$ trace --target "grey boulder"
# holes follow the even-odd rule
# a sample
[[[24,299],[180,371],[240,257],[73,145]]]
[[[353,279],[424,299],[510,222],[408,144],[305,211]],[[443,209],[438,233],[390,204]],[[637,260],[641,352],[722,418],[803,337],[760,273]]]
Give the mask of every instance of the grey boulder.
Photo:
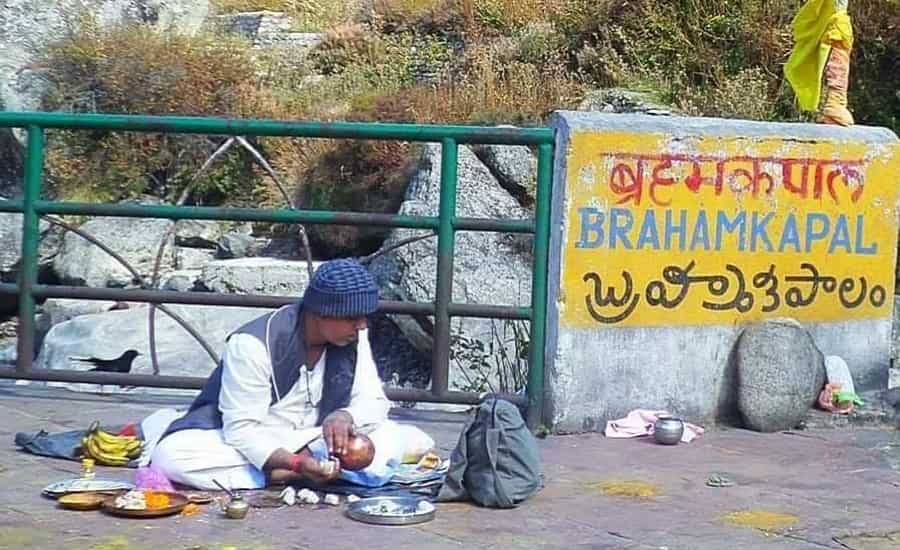
[[[201,270],[206,264],[215,259],[215,251],[207,249],[176,246],[175,251],[175,267],[179,270]]]
[[[100,313],[114,309],[117,303],[113,301],[93,300],[61,299],[48,299],[41,307],[42,311],[49,316],[51,325],[56,325],[79,316]]]
[[[309,282],[307,262],[258,257],[227,260],[215,260],[204,265],[200,282],[204,288],[214,292],[222,293],[276,295],[281,296],[301,296]],[[314,269],[319,266],[314,262]]]
[[[224,235],[224,230],[223,226],[220,222],[213,220],[181,220],[177,222],[175,233],[175,244],[179,246],[196,248],[215,249],[218,241]]]
[[[453,302],[479,304],[528,306],[531,299],[531,240],[510,233],[458,232],[455,239]],[[480,391],[492,389],[514,391],[518,388],[499,388],[500,374],[495,360],[502,357],[518,358],[516,344],[503,336],[507,331],[507,321],[458,317],[452,320],[451,339],[453,354],[450,371],[450,389]],[[436,297],[437,238],[431,237],[384,253],[373,260],[369,268],[380,287],[382,299],[433,303]],[[504,188],[468,147],[459,147],[457,215],[463,217],[507,219],[528,219],[532,217]],[[426,148],[418,171],[410,183],[405,200],[398,213],[402,215],[436,216],[438,212],[440,189],[440,147],[432,145]],[[429,320],[403,315],[390,316],[412,345],[425,354],[430,354],[433,344],[433,328]],[[410,236],[423,234],[418,230],[396,229],[390,234],[382,250]]]
[[[168,220],[159,219],[101,218],[91,219],[79,228],[94,237],[121,256],[148,281],[153,269],[159,245],[172,223]],[[132,274],[114,258],[98,247],[75,233],[68,232],[65,236],[62,247],[54,263],[54,269],[61,280],[67,284],[94,287],[126,287],[134,285]],[[174,238],[169,234],[160,269],[161,275],[175,269]]]
[[[473,148],[473,152],[485,165],[497,180],[499,184],[517,199],[522,205],[530,205],[534,202],[537,179],[537,159],[526,146],[492,145],[482,145]]]
[[[747,428],[762,432],[772,432],[794,428],[805,417],[824,385],[826,379],[823,354],[819,350],[810,334],[797,322],[789,319],[776,319],[749,326],[742,333],[736,345],[738,409]]]
[[[112,360],[131,348],[142,354],[134,360],[130,373],[152,374],[148,330],[148,307],[141,307],[81,316],[54,326],[45,337],[43,346],[36,363],[38,368],[87,370],[92,366],[78,361],[77,357],[94,357]],[[163,312],[156,311],[156,341],[161,375],[206,377],[217,366],[200,344],[183,328]],[[185,320],[204,338],[217,354],[221,356],[227,335],[245,323],[270,311],[262,308],[244,308],[209,306],[168,305],[174,312]],[[61,384],[55,384],[77,390],[96,391],[97,386],[86,384]],[[105,390],[114,390],[115,386],[107,386]]]
[[[0,213],[0,276],[5,280],[14,280],[15,275],[18,271],[21,257],[23,218],[23,214],[11,213]],[[60,246],[62,230],[45,221],[41,220],[39,224],[40,238],[38,264],[40,269],[49,269],[52,265]]]

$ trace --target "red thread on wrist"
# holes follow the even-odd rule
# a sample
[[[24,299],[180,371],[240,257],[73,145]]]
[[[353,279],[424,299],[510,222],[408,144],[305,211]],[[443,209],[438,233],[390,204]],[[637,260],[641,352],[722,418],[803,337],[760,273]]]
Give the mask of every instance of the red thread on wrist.
[[[297,473],[301,473],[301,466],[302,460],[300,456],[295,454],[291,456],[290,463],[290,468],[293,472]]]

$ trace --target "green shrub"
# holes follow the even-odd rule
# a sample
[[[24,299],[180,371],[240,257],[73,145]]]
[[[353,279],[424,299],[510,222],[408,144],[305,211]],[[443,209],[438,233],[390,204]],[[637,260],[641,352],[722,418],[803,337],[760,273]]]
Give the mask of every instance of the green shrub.
[[[403,200],[408,182],[415,170],[417,153],[420,149],[405,142],[387,141],[341,141],[321,156],[320,161],[301,174],[297,183],[298,201],[304,208],[392,214],[397,212]],[[391,229],[367,226],[327,226],[315,225],[307,227],[310,240],[320,257],[329,258],[350,255],[365,255],[377,250]]]
[[[748,68],[733,76],[722,76],[715,85],[707,88],[691,88],[684,91],[677,103],[678,109],[688,115],[746,119],[753,120],[769,120],[774,118],[776,105],[770,92],[770,83],[760,68]]]
[[[789,88],[785,86],[782,67],[793,45],[790,24],[801,2],[796,0],[674,0],[667,2],[648,0],[568,0],[562,9],[554,12],[553,19],[565,41],[569,68],[594,85],[623,87],[651,83],[671,102],[688,105],[694,113],[761,118],[798,119]],[[851,69],[850,104],[859,122],[898,128],[900,101],[895,92],[900,86],[900,3],[896,0],[856,0],[850,4],[856,38]],[[751,85],[744,95],[746,105],[741,105],[741,81]],[[714,99],[721,92],[731,97]]]
[[[856,0],[850,3],[850,13],[853,18],[855,39],[850,71],[849,104],[858,124],[887,126],[900,135],[900,0]]]
[[[208,35],[190,36],[159,33],[146,26],[128,26],[102,31],[90,21],[85,21],[71,36],[50,46],[46,54],[50,85],[43,101],[43,109],[64,111],[169,115],[238,116],[242,114],[243,96],[250,91],[255,78],[247,46],[238,40]],[[50,134],[47,166],[51,192],[57,196],[112,201],[149,193],[170,200],[177,198],[195,172],[222,141],[211,137],[141,133],[63,131]],[[248,171],[235,169],[247,158],[237,148],[224,161],[215,164],[198,189],[195,200],[202,201],[229,196],[253,184],[240,175]]]
[[[373,7],[375,16],[374,20],[380,30],[385,33],[401,33],[410,32],[422,36],[437,36],[447,39],[458,41],[467,33],[468,21],[462,9],[464,1],[460,0],[375,0]]]

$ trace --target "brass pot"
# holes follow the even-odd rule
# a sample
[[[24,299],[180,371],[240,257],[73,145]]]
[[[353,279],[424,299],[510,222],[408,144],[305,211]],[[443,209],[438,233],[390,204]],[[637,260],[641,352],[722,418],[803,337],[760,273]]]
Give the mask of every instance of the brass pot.
[[[248,502],[239,495],[236,495],[230,499],[228,503],[223,506],[223,510],[226,516],[231,519],[243,519],[247,514],[250,506]]]

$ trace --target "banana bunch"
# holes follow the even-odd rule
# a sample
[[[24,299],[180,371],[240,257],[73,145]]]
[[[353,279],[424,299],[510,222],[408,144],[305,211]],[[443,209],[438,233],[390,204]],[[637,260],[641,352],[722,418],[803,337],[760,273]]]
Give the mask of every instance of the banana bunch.
[[[100,429],[99,422],[94,421],[82,439],[82,450],[85,457],[93,458],[99,464],[109,466],[125,466],[133,459],[139,457],[142,451],[143,441],[137,437],[115,435]]]

